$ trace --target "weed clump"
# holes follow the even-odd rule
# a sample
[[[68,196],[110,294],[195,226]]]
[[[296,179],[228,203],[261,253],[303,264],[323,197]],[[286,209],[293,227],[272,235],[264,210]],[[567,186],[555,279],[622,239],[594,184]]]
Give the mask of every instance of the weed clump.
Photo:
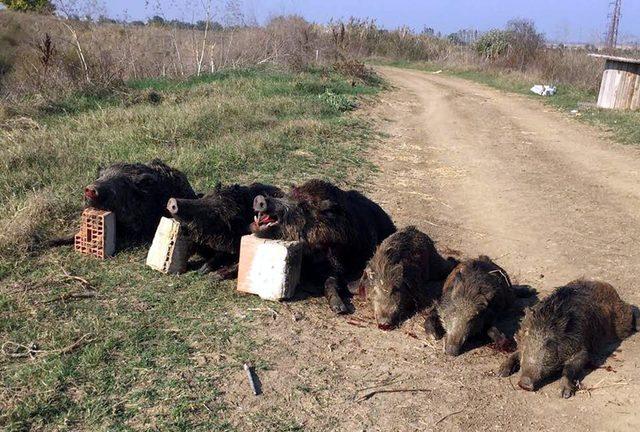
[[[357,102],[350,97],[350,96],[342,94],[337,94],[327,89],[324,93],[319,96],[320,99],[336,111],[343,112],[354,110],[357,106]]]

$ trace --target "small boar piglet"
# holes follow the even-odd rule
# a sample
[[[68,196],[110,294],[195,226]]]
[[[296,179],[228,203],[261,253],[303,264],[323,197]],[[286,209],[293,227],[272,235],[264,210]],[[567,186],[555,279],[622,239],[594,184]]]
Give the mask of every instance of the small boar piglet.
[[[391,235],[379,245],[360,279],[358,288],[363,289],[373,309],[376,322],[379,328],[386,330],[392,329],[411,314],[421,309],[440,294],[440,287],[430,281],[444,280],[455,266],[455,261],[443,258],[437,251],[433,242],[428,236],[413,226],[409,226]]]
[[[541,302],[527,310],[520,329],[516,337],[518,348],[516,352],[509,356],[501,366],[498,375],[507,376],[520,369],[521,373],[518,384],[523,390],[534,391],[557,374],[561,375],[560,385],[562,398],[569,398],[576,392],[577,384],[584,374],[586,369],[604,354],[610,354],[611,348],[637,330],[640,317],[637,308],[623,301],[615,290],[609,283],[580,279],[558,288]]]

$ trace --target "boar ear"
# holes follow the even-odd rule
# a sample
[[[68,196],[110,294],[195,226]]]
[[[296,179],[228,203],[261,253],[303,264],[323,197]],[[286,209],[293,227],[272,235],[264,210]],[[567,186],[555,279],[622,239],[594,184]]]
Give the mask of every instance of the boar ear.
[[[458,272],[457,272],[454,278],[453,283],[454,286],[463,283],[463,279],[462,272],[460,271]]]
[[[401,264],[397,264],[391,268],[389,272],[389,276],[392,281],[396,283],[398,283],[402,280],[403,274],[403,267]]]
[[[219,193],[222,187],[222,183],[218,181],[215,186],[214,188],[216,193]]]
[[[98,179],[101,175],[104,168],[102,165],[98,165],[97,168],[96,172],[96,176]]]

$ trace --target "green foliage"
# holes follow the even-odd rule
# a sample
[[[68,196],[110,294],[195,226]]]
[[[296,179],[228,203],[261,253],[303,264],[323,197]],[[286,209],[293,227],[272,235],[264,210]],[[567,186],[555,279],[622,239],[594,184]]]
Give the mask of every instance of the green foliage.
[[[0,3],[4,4],[8,9],[17,11],[26,12],[51,13],[55,10],[55,6],[53,4],[50,0],[0,0]]]
[[[343,94],[336,94],[327,89],[324,93],[319,96],[320,99],[334,109],[339,112],[343,112],[352,110],[356,108],[357,106],[356,102],[348,96]]]
[[[479,38],[474,45],[476,52],[484,58],[488,60],[494,60],[505,54],[509,48],[510,40],[510,34],[505,31],[497,29],[492,29]]]

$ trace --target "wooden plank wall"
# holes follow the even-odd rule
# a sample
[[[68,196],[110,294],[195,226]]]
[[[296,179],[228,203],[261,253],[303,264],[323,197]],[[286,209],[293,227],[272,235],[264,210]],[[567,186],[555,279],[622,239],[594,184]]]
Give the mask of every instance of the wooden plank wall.
[[[598,100],[598,106],[603,108],[626,109],[640,109],[640,64],[623,62],[608,59],[605,64]]]

